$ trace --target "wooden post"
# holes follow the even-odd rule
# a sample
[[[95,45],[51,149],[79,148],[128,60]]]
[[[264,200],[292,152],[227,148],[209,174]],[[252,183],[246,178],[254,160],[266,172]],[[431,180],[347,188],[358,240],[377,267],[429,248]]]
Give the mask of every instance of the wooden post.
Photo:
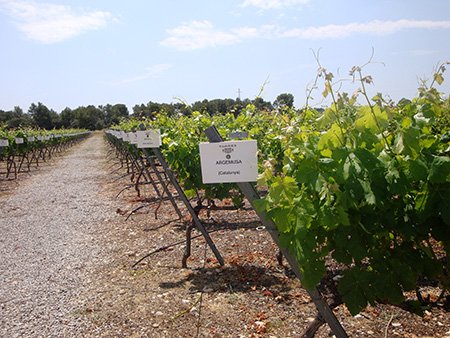
[[[165,194],[166,194],[170,201],[179,218],[181,219],[182,218],[182,214],[176,203],[173,196],[165,182],[163,178],[150,155],[150,154],[147,149],[142,149],[142,150],[146,157],[153,171],[157,177],[159,182],[161,185]],[[159,190],[158,193],[158,197],[162,200],[164,195],[163,194],[159,194]],[[148,175],[150,176],[150,180],[154,181],[151,177],[151,173],[147,171]],[[154,185],[155,190],[157,190],[156,183],[152,183],[153,187]],[[147,169],[144,164],[145,171]]]
[[[193,221],[198,230],[202,233],[208,245],[213,252],[220,265],[224,266],[224,261],[220,253],[216,247],[214,243],[198,217],[194,209],[187,198],[183,190],[179,184],[178,181],[167,163],[164,158],[159,148],[151,148],[153,152],[164,169],[169,179],[176,190],[179,196],[185,205],[192,218]]]

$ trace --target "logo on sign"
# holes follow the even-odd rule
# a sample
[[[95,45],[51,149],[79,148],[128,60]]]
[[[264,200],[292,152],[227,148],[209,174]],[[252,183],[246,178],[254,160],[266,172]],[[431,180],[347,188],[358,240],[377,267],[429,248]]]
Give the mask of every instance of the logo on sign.
[[[223,148],[222,151],[223,152],[227,154],[229,154],[233,152],[235,150],[232,148]]]

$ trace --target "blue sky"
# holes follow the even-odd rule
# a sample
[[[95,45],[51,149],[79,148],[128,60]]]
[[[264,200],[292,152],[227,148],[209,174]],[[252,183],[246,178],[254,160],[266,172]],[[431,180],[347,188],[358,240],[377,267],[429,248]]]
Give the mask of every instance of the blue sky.
[[[370,87],[371,93],[381,92],[395,99],[415,96],[419,78],[429,78],[438,62],[450,61],[450,0],[222,0],[164,1],[144,0],[122,1],[100,0],[93,1],[47,0],[0,0],[0,109],[8,110],[18,105],[27,111],[31,103],[41,102],[58,112],[67,107],[124,103],[129,107],[150,101],[175,103],[179,98],[189,103],[206,98],[236,98],[240,89],[241,97],[254,99],[267,79],[262,96],[266,100],[272,101],[281,93],[293,93],[296,107],[304,105],[306,89],[314,79],[318,67],[312,52],[320,50],[320,63],[339,79],[348,80],[351,66],[367,63],[374,49],[373,63],[364,68],[364,72],[372,76],[375,84]],[[450,75],[439,89],[447,95],[450,91]],[[357,86],[345,80],[341,89],[352,92]],[[324,104],[319,90],[313,96],[317,105]]]

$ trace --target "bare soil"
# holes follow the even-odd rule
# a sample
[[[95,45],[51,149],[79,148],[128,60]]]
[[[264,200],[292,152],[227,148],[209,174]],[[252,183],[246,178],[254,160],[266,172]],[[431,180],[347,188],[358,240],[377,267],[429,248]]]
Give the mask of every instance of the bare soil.
[[[22,175],[18,182],[1,182],[3,193],[0,197],[0,228],[3,238],[0,242],[0,253],[8,252],[8,264],[0,263],[0,336],[35,337],[256,337],[298,337],[316,316],[315,306],[288,267],[279,266],[275,257],[278,250],[252,210],[212,211],[214,222],[202,213],[201,217],[205,222],[212,238],[225,260],[225,266],[221,267],[201,236],[193,240],[192,256],[188,260],[188,270],[181,267],[184,245],[178,245],[150,256],[133,268],[134,263],[149,252],[170,244],[183,241],[189,217],[183,208],[184,219],[179,220],[169,202],[163,203],[155,217],[156,204],[149,204],[125,221],[131,210],[144,204],[142,199],[154,196],[149,188],[142,188],[145,195],[138,199],[132,187],[115,197],[130,182],[128,177],[119,178],[124,174],[112,157],[106,158],[107,148],[100,134],[96,134],[44,169],[33,173],[30,177]],[[450,314],[442,307],[433,307],[421,317],[385,304],[369,308],[353,318],[342,304],[334,310],[350,337],[450,337]],[[63,197],[77,191],[83,196],[73,197],[72,204],[63,198],[52,201],[52,219],[58,220],[42,230],[52,235],[52,227],[68,224],[69,228],[57,238],[44,236],[41,240],[60,249],[68,250],[67,255],[55,252],[50,260],[59,267],[56,271],[45,263],[37,267],[30,262],[43,260],[38,251],[33,258],[12,246],[26,246],[21,241],[30,240],[27,229],[7,231],[11,227],[17,229],[21,217],[30,216],[30,208],[35,208],[30,196],[33,191],[42,189],[42,180],[47,181],[46,194],[61,192]],[[28,278],[36,278],[36,274],[27,275],[19,266],[24,264],[29,269],[39,269],[39,275],[54,278],[67,295],[62,299],[48,295],[54,293],[43,281],[36,283]],[[33,289],[47,315],[25,321],[31,310],[25,304],[24,298],[13,291],[22,287],[31,298]],[[64,185],[54,183],[70,159],[77,170],[66,176]],[[81,220],[66,211],[72,206],[80,210],[89,205],[97,206],[89,209]],[[8,201],[20,195],[21,213],[11,214],[14,205]],[[332,337],[328,327],[323,324],[316,337]],[[34,209],[35,221],[43,219],[39,209]],[[92,170],[85,178],[79,175],[80,170]],[[439,292],[431,287],[427,292],[433,297]],[[11,275],[21,274],[21,279],[10,279]],[[64,241],[65,246],[58,247],[57,241]],[[69,229],[76,228],[75,235]],[[46,276],[46,270],[54,271]]]

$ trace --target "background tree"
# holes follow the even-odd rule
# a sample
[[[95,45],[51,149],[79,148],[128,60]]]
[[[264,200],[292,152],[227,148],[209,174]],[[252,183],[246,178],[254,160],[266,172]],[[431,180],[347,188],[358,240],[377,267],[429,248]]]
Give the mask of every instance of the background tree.
[[[155,102],[149,101],[146,105],[144,104],[137,105],[133,106],[133,116],[139,118],[149,118],[154,119],[156,113],[157,113],[161,111],[161,104]]]
[[[49,130],[54,128],[58,128],[61,122],[60,121],[59,116],[55,111],[48,109],[45,105],[38,101],[38,104],[32,103],[29,108],[28,112],[31,116],[36,126],[40,128]]]
[[[30,115],[24,113],[22,109],[16,105],[12,111],[6,111],[0,110],[0,124],[5,124],[8,129],[11,129],[21,127],[30,127],[34,125],[34,121],[32,119]]]
[[[67,128],[74,128],[78,127],[75,125],[75,115],[73,110],[68,107],[67,107],[61,112],[60,116],[61,122],[62,127]]]
[[[105,106],[100,106],[99,109],[102,110],[105,118],[104,122],[105,126],[111,126],[112,124],[116,124],[120,122],[122,118],[126,118],[129,116],[129,112],[127,106],[123,104],[118,104],[112,105],[108,104]]]
[[[253,102],[253,103],[258,110],[265,110],[269,111],[273,109],[271,102],[267,101],[263,101],[265,100],[261,97],[257,97]]]
[[[279,108],[284,107],[293,108],[294,102],[294,97],[292,94],[288,93],[285,93],[278,95],[276,99],[273,104],[274,107]]]
[[[105,116],[104,112],[100,109],[92,105],[86,107],[82,106],[77,108],[73,111],[74,113],[74,127],[92,130],[96,130],[103,129],[105,126],[104,119],[105,121]]]

